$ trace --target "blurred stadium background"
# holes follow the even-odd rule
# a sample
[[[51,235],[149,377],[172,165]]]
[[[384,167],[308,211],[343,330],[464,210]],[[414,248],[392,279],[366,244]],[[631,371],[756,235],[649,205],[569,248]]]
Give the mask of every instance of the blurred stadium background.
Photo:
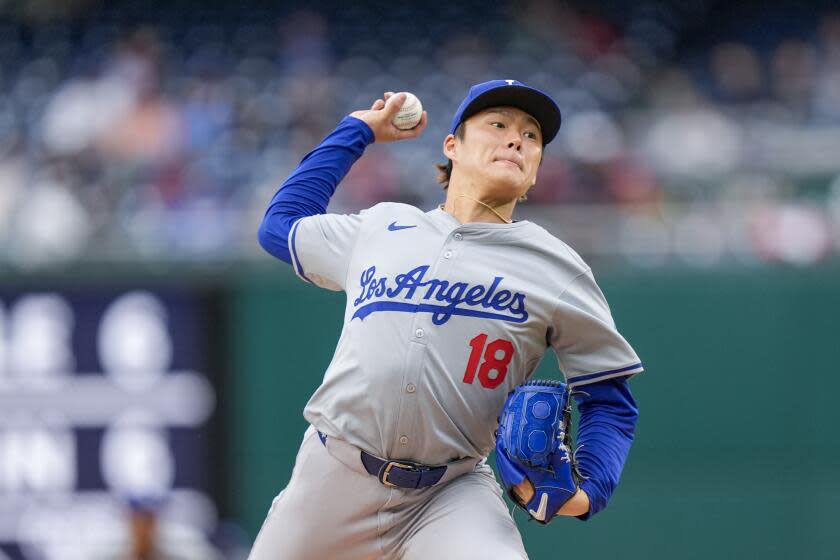
[[[840,451],[834,395],[840,393],[840,343],[835,329],[840,305],[840,12],[832,2],[621,1],[425,2],[328,1],[308,6],[256,1],[0,0],[0,559],[122,558],[137,512],[155,512],[160,541],[186,558],[244,558],[275,493],[287,482],[304,425],[301,411],[332,355],[342,316],[342,296],[300,285],[287,267],[262,254],[255,240],[257,223],[280,182],[344,114],[367,106],[386,89],[415,91],[430,114],[429,128],[417,142],[371,147],[340,187],[330,210],[348,213],[388,199],[430,208],[443,200],[433,172],[449,120],[469,85],[491,78],[516,78],[553,93],[563,109],[564,125],[545,157],[537,185],[516,216],[535,221],[576,247],[593,266],[621,327],[648,367],[633,384],[642,412],[637,442],[611,507],[588,524],[564,521],[543,529],[518,518],[533,558],[837,558],[840,554],[834,528],[840,520]],[[538,375],[557,376],[555,361],[543,362]]]

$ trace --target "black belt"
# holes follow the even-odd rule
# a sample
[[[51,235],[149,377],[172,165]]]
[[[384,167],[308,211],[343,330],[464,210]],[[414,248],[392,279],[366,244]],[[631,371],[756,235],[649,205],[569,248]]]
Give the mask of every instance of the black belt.
[[[368,473],[376,477],[385,486],[409,489],[417,489],[431,486],[440,481],[447,469],[446,466],[431,467],[407,461],[387,461],[376,457],[360,449],[361,461]],[[327,435],[319,431],[318,435],[322,443],[326,446]]]

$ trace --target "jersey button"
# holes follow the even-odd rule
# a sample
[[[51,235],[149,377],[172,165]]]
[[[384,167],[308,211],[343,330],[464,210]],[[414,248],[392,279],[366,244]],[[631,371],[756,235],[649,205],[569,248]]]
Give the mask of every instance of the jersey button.
[[[406,445],[408,442],[408,437],[403,435],[399,438],[399,442],[403,445]]]
[[[463,234],[457,233],[453,236],[456,241],[458,241],[462,240],[463,236],[461,235]]]
[[[406,386],[406,391],[409,393],[413,393],[416,391],[416,387],[414,384],[410,383]]]
[[[450,259],[452,256],[452,251],[447,251],[444,253],[444,257],[447,259]]]
[[[424,335],[424,331],[422,328],[418,328],[415,332],[415,336],[418,338],[422,338]]]

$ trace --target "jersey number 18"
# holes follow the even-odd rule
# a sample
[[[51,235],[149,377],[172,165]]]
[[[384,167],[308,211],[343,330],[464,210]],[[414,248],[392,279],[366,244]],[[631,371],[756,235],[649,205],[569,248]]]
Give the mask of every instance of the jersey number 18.
[[[514,348],[512,342],[502,339],[497,339],[486,345],[488,334],[482,333],[473,338],[469,344],[472,349],[465,371],[463,382],[469,384],[473,383],[477,374],[480,383],[484,388],[494,389],[504,381],[508,366],[513,356]],[[492,376],[491,372],[496,372]],[[481,360],[483,353],[483,362]]]

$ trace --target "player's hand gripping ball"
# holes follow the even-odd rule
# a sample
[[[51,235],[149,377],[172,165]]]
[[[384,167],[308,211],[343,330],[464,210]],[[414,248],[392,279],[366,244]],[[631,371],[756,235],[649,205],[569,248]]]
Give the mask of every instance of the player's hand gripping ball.
[[[374,138],[377,143],[383,143],[416,138],[423,132],[427,123],[427,117],[426,112],[422,110],[419,100],[414,105],[408,97],[417,98],[411,94],[406,92],[397,93],[385,92],[382,98],[375,100],[368,110],[353,111],[350,115],[365,122],[374,134]],[[418,121],[414,122],[415,117]]]
[[[409,92],[403,92],[406,97],[401,107],[393,119],[393,123],[399,130],[408,130],[417,126],[420,122],[423,112],[423,108],[419,99],[413,94]]]
[[[569,389],[564,383],[557,381],[534,381],[516,387],[508,396],[499,419],[499,425],[496,435],[496,459],[499,475],[506,490],[513,500],[536,520],[542,523],[549,523],[565,503],[574,496],[581,478],[576,465],[570,439],[571,402]],[[534,493],[526,503],[515,488],[527,479],[534,486]]]

